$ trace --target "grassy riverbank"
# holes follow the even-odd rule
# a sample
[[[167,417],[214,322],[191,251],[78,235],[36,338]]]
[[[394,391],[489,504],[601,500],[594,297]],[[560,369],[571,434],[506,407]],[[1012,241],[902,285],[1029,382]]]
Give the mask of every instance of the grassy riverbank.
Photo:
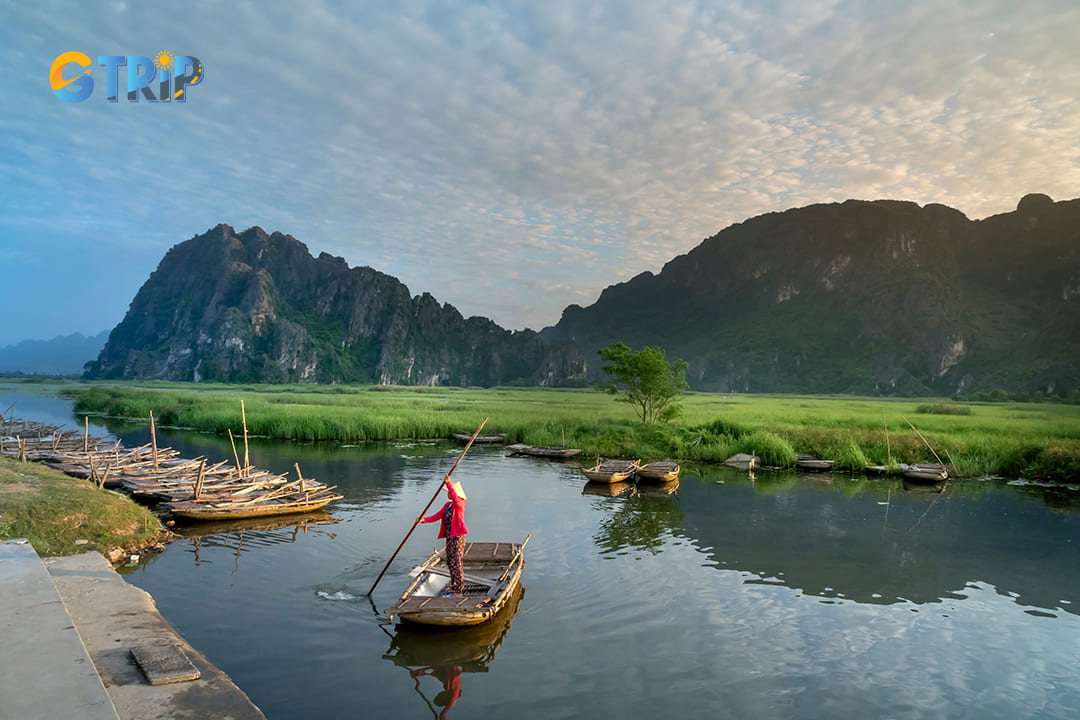
[[[487,416],[486,433],[506,432],[510,442],[581,447],[584,458],[609,457],[719,461],[737,452],[756,452],[767,465],[793,465],[796,451],[838,460],[838,467],[854,470],[873,463],[934,461],[933,454],[907,421],[916,427],[957,475],[974,476],[989,474],[1049,478],[1080,482],[1080,407],[1069,405],[902,400],[840,396],[792,396],[687,394],[681,418],[665,427],[645,426],[631,417],[630,409],[593,390],[522,388],[479,389],[367,386],[194,385],[169,383],[75,385],[76,410],[144,421],[152,410],[160,424],[220,432],[241,429],[240,398],[244,398],[250,434],[286,439],[352,442],[414,438],[445,438],[453,432],[470,432]]]
[[[90,481],[73,478],[35,462],[25,463],[0,456],[0,539],[26,537],[41,557],[65,555],[95,550],[105,554],[111,547],[136,548],[156,539],[162,530],[159,520],[146,508],[119,494],[97,489]],[[85,544],[76,544],[76,540],[87,540]]]

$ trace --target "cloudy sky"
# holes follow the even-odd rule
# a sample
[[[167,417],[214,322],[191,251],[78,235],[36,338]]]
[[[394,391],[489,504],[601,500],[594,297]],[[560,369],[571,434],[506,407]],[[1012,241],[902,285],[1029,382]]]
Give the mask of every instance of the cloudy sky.
[[[1080,196],[1080,6],[1075,0],[909,2],[812,0],[515,2],[191,2],[182,4],[0,0],[0,42],[6,62],[0,76],[0,345],[76,331],[91,334],[113,327],[167,249],[220,223],[289,233],[309,246],[397,276],[416,294],[427,291],[468,315],[482,314],[511,329],[552,325],[568,303],[590,304],[604,286],[661,266],[729,224],[766,212],[820,202],[887,197],[949,204],[975,219],[1011,210],[1028,191],[1066,199]],[[206,73],[185,104],[106,102],[104,67],[90,71],[97,87],[83,103],[62,102],[49,87],[50,66],[66,50],[97,56],[169,53],[198,57]]]

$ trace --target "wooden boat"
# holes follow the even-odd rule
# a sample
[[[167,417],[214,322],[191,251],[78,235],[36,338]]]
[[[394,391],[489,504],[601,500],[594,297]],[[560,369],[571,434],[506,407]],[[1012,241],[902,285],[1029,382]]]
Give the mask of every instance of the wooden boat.
[[[572,458],[580,453],[582,449],[577,449],[552,446],[534,446],[522,444],[513,444],[506,447],[512,456],[529,456],[553,458]]]
[[[948,478],[948,473],[944,466],[936,464],[914,464],[904,466],[902,472],[904,478],[909,481],[919,483],[937,483],[946,481]]]
[[[507,439],[507,434],[503,433],[491,435],[478,435],[474,441],[472,434],[456,433],[452,433],[451,438],[465,444],[472,441],[476,444],[498,444],[505,443]]]
[[[321,509],[334,500],[341,499],[343,496],[326,491],[311,493],[309,498],[277,497],[248,503],[224,502],[183,501],[168,503],[167,507],[172,514],[189,519],[198,520],[228,520],[313,512]]]
[[[394,606],[383,611],[392,618],[396,616],[403,621],[442,626],[471,626],[490,620],[511,601],[519,584],[524,562],[523,550],[531,535],[521,543],[491,542],[466,543],[463,553],[465,592],[459,596],[445,596],[441,594],[449,583],[449,570],[445,564],[444,549],[437,550],[415,571],[416,575]]]
[[[823,460],[807,454],[797,454],[796,467],[799,469],[811,471],[823,471],[831,469],[835,462],[834,460]]]
[[[671,482],[679,478],[680,466],[675,461],[655,461],[647,464],[639,468],[636,472],[639,481],[662,482],[660,483]]]
[[[628,480],[639,468],[637,461],[611,459],[613,460],[606,460],[591,468],[581,470],[587,479],[592,482],[617,483]]]
[[[308,513],[279,516],[273,516],[202,522],[190,524],[186,523],[174,525],[170,530],[177,535],[184,538],[204,538],[219,535],[234,535],[244,533],[269,532],[279,530],[290,530],[295,531],[302,530],[306,533],[308,529],[316,526],[337,524],[341,522],[322,509]]]

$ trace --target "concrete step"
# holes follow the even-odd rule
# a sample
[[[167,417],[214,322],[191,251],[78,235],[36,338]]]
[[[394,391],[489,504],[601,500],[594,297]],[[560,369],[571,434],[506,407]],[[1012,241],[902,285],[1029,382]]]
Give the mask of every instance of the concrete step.
[[[88,720],[118,720],[118,715],[47,569],[27,540],[0,541],[0,636],[4,650],[0,657],[0,718],[19,718],[23,720],[53,720],[57,718],[82,718]]]

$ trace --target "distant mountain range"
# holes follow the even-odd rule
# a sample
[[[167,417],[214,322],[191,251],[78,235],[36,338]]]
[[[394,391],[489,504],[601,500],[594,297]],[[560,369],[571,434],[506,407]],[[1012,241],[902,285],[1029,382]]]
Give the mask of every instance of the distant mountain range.
[[[597,349],[613,341],[662,347],[689,362],[688,379],[694,389],[735,392],[848,392],[882,394],[948,394],[993,389],[1064,394],[1080,388],[1080,199],[1056,203],[1044,195],[1027,195],[1013,212],[975,221],[943,205],[881,200],[817,205],[764,215],[729,227],[667,264],[657,276],[647,272],[604,290],[594,305],[567,307],[559,323],[540,332],[509,332],[483,317],[467,318],[429,295],[412,296],[400,281],[367,267],[349,268],[343,259],[324,254],[314,257],[293,237],[252,228],[239,234],[225,224],[172,248],[141,289],[88,373],[89,377],[191,380],[479,385],[507,384],[584,385],[599,379]]]
[[[25,340],[13,345],[0,347],[0,373],[14,373],[60,375],[81,375],[84,371],[84,365],[98,356],[105,344],[109,333],[105,331],[89,338],[81,333],[55,337],[49,340]]]

